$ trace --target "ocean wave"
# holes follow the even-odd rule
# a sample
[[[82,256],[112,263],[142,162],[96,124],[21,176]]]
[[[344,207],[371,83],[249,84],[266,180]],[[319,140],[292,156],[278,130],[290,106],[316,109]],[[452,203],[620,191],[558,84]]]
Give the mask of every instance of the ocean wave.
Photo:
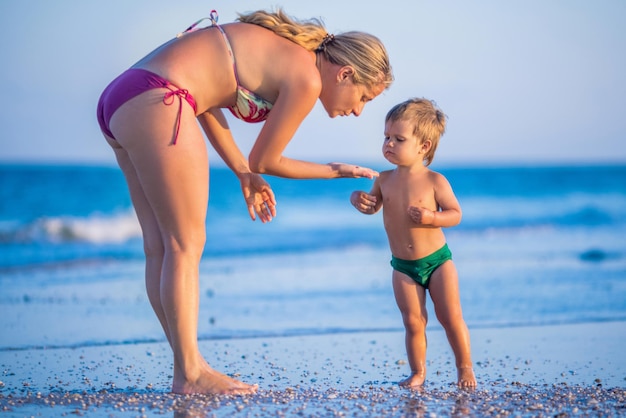
[[[478,229],[483,228],[516,228],[545,226],[568,227],[600,227],[609,226],[622,227],[626,225],[626,196],[618,194],[592,195],[579,193],[570,195],[556,196],[552,198],[480,197],[471,198],[461,201],[464,215],[460,228]]]
[[[28,223],[23,224],[16,222],[5,222],[0,225],[0,243],[6,244],[49,243],[60,243],[87,242],[97,244],[109,244],[122,243],[141,236],[141,229],[134,211],[129,211],[110,215],[96,214],[86,217],[73,217],[69,216],[40,218]]]

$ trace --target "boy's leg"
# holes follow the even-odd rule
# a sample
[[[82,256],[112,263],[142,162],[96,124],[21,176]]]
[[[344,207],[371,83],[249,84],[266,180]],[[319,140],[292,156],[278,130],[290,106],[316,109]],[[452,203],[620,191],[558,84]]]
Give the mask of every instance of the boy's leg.
[[[425,360],[426,356],[426,346],[427,344],[425,330],[427,322],[427,313],[425,305],[425,289],[410,278],[404,274],[394,270],[392,276],[393,288],[396,301],[402,316],[405,329],[405,341],[408,360],[411,370],[411,376],[399,383],[401,386],[416,387],[422,386],[425,380],[426,368]]]
[[[445,330],[447,337],[455,356],[458,375],[458,385],[464,387],[476,387],[476,380],[474,375],[471,354],[469,331],[464,320],[461,307],[457,271],[454,263],[450,260],[443,264],[433,272],[430,280],[429,289],[437,318]]]

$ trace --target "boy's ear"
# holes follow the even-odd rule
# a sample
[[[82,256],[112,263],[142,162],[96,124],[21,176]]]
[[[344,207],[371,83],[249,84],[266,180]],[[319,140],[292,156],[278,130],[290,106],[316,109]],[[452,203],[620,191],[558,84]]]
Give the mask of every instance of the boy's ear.
[[[431,149],[432,145],[432,141],[430,140],[425,140],[421,145],[421,151],[424,153],[426,153]]]

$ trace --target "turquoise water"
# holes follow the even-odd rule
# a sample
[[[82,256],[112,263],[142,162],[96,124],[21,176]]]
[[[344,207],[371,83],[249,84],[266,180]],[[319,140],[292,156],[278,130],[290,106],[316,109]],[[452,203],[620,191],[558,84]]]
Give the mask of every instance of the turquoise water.
[[[445,231],[460,274],[463,310],[469,327],[483,327],[626,320],[626,166],[596,167],[436,168],[448,177],[465,212],[461,225]],[[201,266],[201,306],[199,331],[201,338],[230,338],[238,336],[287,335],[402,328],[390,285],[389,253],[380,214],[365,217],[348,204],[351,190],[371,188],[371,180],[291,180],[268,178],[278,198],[278,217],[271,223],[250,222],[236,178],[226,169],[211,169],[211,195],[207,225],[208,240]],[[97,167],[0,165],[0,312],[3,316],[0,349],[34,346],[66,346],[164,340],[143,290],[142,242],[121,172],[117,168]],[[38,324],[31,332],[20,323]],[[432,314],[431,327],[438,326]]]

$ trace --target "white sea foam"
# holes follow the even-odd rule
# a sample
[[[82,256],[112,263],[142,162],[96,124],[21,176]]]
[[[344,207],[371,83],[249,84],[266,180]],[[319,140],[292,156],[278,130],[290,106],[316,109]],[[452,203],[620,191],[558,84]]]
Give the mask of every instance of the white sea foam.
[[[134,211],[129,211],[112,215],[106,215],[95,214],[86,218],[74,217],[52,217],[39,219],[14,231],[14,237],[16,241],[33,241],[64,242],[81,241],[99,244],[108,243],[121,243],[131,239],[141,237],[141,229]]]

